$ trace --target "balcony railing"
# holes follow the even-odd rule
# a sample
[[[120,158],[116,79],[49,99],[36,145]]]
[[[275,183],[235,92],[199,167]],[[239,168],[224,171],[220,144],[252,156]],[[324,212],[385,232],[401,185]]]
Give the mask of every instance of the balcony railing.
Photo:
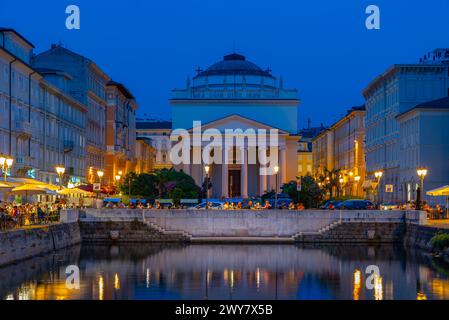
[[[175,99],[298,99],[298,94],[297,90],[229,90],[200,90],[188,89],[186,90],[176,90],[172,91],[172,98]]]
[[[17,156],[15,162],[14,166],[17,168],[33,167],[32,166],[32,157],[26,156]]]
[[[73,150],[74,148],[74,141],[72,140],[64,140],[64,152],[69,152]]]
[[[14,125],[14,132],[15,130],[18,134],[19,138],[27,139],[31,137],[33,134],[33,128],[31,123],[27,121],[21,120],[23,121],[16,121]]]

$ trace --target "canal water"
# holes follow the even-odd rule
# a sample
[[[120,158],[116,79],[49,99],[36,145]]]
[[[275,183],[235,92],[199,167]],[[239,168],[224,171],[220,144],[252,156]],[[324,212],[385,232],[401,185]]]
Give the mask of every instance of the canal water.
[[[387,300],[392,299],[449,299],[449,265],[422,252],[391,246],[339,245],[302,246],[288,245],[170,245],[137,244],[120,246],[90,245],[76,246],[59,252],[38,257],[5,267],[0,269],[0,299],[88,299],[101,300],[124,299],[311,299]],[[79,269],[79,289],[67,287],[67,271],[74,272],[68,282],[73,286],[77,281],[70,281]]]

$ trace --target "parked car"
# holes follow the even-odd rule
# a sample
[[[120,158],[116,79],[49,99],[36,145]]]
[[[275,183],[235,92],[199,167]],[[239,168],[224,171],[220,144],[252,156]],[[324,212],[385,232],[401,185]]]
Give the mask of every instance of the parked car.
[[[332,210],[336,208],[334,207],[340,203],[340,201],[331,200],[326,202],[321,206],[320,205],[320,209],[328,210]]]
[[[375,208],[375,206],[371,201],[365,200],[353,199],[355,200],[347,200],[340,203],[335,206],[335,209],[342,210],[340,209],[353,210],[371,210]]]
[[[399,208],[400,207],[396,204],[392,203],[384,203],[380,205],[380,210],[398,210]]]
[[[282,206],[283,207],[288,208],[289,205],[293,200],[290,198],[285,194],[278,194],[277,203],[278,208]],[[276,200],[274,195],[269,198],[266,199],[274,209],[275,205]],[[263,203],[262,204],[263,206]]]
[[[211,201],[213,202],[208,202],[209,210],[218,210],[223,209],[223,204],[225,203],[219,202],[215,202]],[[206,202],[203,202],[195,206],[189,207],[188,210],[205,210],[206,208]]]

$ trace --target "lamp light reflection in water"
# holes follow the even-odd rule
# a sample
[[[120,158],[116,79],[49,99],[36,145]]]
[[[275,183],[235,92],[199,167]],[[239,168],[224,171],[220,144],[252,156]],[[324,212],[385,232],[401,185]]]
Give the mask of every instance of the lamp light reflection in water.
[[[115,273],[114,278],[114,289],[116,290],[120,290],[120,281],[118,273]]]
[[[99,292],[98,296],[99,300],[104,300],[104,281],[103,276],[100,276],[98,282],[98,286]]]
[[[422,292],[418,292],[417,295],[416,301],[417,300],[427,300],[427,298],[426,294]]]
[[[256,270],[256,284],[258,291],[260,288],[260,270],[258,267]]]
[[[355,300],[359,300],[360,296],[361,282],[361,271],[357,269],[354,272],[354,282],[353,295],[353,299]]]
[[[379,275],[375,275],[374,280],[374,299],[377,300],[383,300],[383,285],[382,281],[383,281],[382,277]]]
[[[151,276],[150,269],[146,269],[146,288],[150,288],[151,280]]]

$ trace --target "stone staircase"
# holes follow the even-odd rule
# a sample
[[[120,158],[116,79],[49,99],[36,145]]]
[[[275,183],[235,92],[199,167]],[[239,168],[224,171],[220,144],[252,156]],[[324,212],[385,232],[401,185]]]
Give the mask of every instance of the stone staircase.
[[[192,235],[184,231],[180,230],[167,230],[163,228],[157,224],[147,220],[145,220],[144,223],[145,224],[152,229],[154,229],[159,232],[165,235],[178,236],[180,236],[184,238],[188,241],[189,241],[192,239]]]
[[[307,232],[300,232],[291,237],[294,239],[292,240],[297,241],[305,237],[319,237],[326,234],[328,232],[335,228],[340,227],[338,226],[342,225],[342,220],[337,220],[339,221],[335,221],[328,225],[321,228],[317,231]]]

